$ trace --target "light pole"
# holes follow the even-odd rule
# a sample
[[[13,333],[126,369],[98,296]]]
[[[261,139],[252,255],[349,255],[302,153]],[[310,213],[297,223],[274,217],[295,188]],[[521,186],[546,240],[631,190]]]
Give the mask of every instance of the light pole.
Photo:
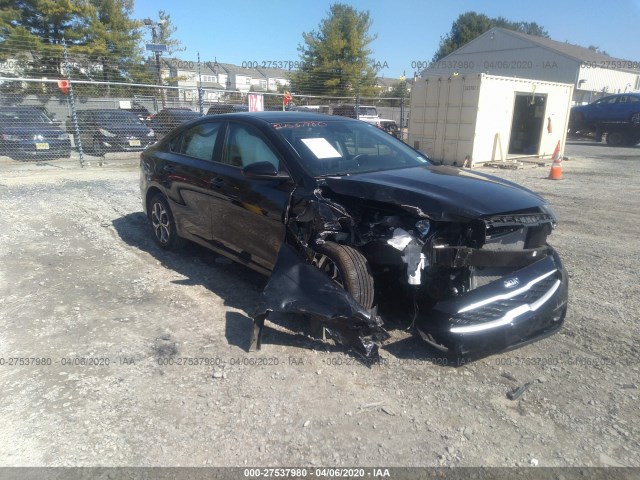
[[[162,20],[159,22],[155,22],[149,18],[145,18],[144,21],[144,25],[151,28],[153,47],[151,50],[154,51],[156,65],[157,83],[158,86],[162,86],[162,81],[160,59],[161,51],[166,50],[166,45],[162,45],[158,44],[158,34],[157,29],[162,27],[166,20]],[[166,107],[166,93],[163,88],[161,91],[162,107]],[[147,46],[148,51],[150,46],[148,44]]]

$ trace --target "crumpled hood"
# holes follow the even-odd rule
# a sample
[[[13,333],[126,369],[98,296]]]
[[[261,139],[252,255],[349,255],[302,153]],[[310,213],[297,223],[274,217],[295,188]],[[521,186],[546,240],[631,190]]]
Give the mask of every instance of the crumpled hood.
[[[339,177],[326,177],[320,181],[337,194],[396,205],[417,207],[434,220],[452,220],[458,217],[472,218],[538,207],[546,204],[543,198],[531,191],[514,183],[490,175],[448,166],[421,166],[409,168],[357,174]]]

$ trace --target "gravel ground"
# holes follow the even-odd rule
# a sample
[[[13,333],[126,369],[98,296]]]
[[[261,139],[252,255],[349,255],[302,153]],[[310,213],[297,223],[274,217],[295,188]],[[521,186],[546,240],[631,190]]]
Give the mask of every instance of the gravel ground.
[[[615,149],[586,142],[572,142],[566,147],[563,181],[547,181],[548,167],[490,171],[544,194],[560,216],[560,226],[549,239],[559,251],[570,274],[570,304],[565,328],[557,335],[518,350],[455,367],[435,357],[424,344],[397,326],[382,351],[383,364],[364,366],[345,349],[298,333],[305,328],[293,321],[280,326],[268,322],[261,352],[247,352],[251,319],[266,278],[193,245],[178,253],[167,253],[154,246],[140,204],[136,157],[111,157],[80,170],[74,159],[31,165],[0,158],[0,400],[0,466],[296,466],[604,466],[640,466],[638,313],[640,309],[640,209],[640,147]],[[506,393],[526,383],[532,384],[518,400],[507,400]]]

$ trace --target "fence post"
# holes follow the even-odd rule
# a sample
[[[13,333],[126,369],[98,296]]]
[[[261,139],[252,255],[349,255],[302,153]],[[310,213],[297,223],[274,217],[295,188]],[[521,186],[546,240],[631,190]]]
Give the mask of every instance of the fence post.
[[[198,69],[198,103],[199,111],[200,115],[204,115],[203,95],[201,75],[201,68],[200,55],[198,51],[197,53]]]
[[[73,83],[71,80],[71,75],[68,60],[67,48],[65,39],[63,37],[63,49],[64,67],[69,85],[68,101],[70,105],[71,119],[73,123],[75,138],[75,143],[78,149],[81,168],[84,168],[84,155],[80,135],[80,131],[76,113],[75,102],[73,90]]]

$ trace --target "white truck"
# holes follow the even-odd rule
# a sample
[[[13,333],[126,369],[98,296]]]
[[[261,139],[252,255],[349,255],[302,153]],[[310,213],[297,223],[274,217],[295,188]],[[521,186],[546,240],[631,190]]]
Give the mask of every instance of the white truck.
[[[394,120],[380,118],[380,117],[375,106],[371,106],[359,105],[358,114],[356,114],[356,106],[352,104],[342,104],[332,106],[332,114],[358,119],[371,124],[385,131],[394,137],[398,137],[399,133],[398,126]]]

